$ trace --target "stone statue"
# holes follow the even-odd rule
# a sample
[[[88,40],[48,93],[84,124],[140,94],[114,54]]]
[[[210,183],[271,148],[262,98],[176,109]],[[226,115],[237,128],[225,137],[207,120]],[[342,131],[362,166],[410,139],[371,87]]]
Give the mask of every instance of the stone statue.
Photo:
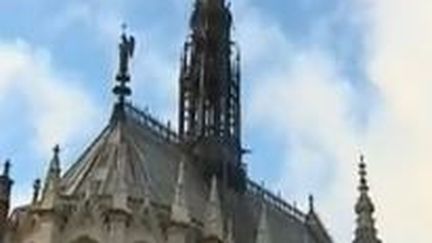
[[[127,36],[125,32],[126,31],[124,31],[121,37],[121,42],[119,45],[119,71],[118,78],[117,76],[118,81],[127,81],[125,80],[121,80],[124,79],[129,79],[129,62],[130,60],[133,56],[135,48],[135,38],[132,36]],[[125,30],[125,25],[123,27]]]
[[[116,77],[117,84],[113,90],[114,94],[118,96],[119,100],[119,104],[123,105],[125,101],[125,97],[130,96],[132,92],[130,88],[126,85],[131,79],[129,71],[130,60],[133,56],[135,48],[135,38],[132,36],[126,34],[126,25],[123,25],[123,32],[121,36],[121,41],[119,45],[119,71]]]

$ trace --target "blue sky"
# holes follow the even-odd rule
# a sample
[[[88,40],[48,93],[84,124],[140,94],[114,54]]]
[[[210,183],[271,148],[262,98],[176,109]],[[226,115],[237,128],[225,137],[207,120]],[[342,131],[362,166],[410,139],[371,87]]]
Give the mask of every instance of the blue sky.
[[[268,0],[232,0],[235,19],[234,37],[242,48],[243,64],[244,144],[254,152],[246,158],[251,176],[276,192],[280,191],[288,201],[304,206],[308,193],[315,193],[320,213],[337,242],[349,242],[352,236],[354,217],[352,206],[356,197],[356,160],[361,150],[368,156],[374,199],[377,203],[380,234],[385,241],[426,243],[431,241],[426,226],[432,223],[431,203],[432,195],[421,186],[430,182],[429,136],[432,132],[432,100],[427,91],[432,89],[429,67],[432,62],[432,34],[427,28],[432,22],[432,4],[421,0],[407,2],[403,0],[294,0],[290,1]],[[117,45],[121,22],[126,22],[138,41],[138,52],[133,64],[133,102],[150,109],[159,119],[176,121],[177,82],[180,51],[187,32],[188,17],[192,7],[192,1],[182,0],[66,0],[16,0],[0,2],[0,160],[11,158],[14,163],[13,171],[16,182],[14,189],[14,204],[26,203],[30,195],[32,180],[43,175],[54,144],[60,143],[63,149],[62,158],[65,166],[70,165],[83,149],[107,122],[113,100],[111,90],[117,59]],[[399,222],[402,217],[412,219],[409,223]]]

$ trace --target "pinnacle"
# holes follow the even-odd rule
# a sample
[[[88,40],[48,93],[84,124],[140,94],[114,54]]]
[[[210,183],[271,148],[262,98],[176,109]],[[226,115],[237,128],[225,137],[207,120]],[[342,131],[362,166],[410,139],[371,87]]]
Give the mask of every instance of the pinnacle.
[[[377,243],[381,242],[378,238],[376,234],[375,223],[373,216],[374,210],[374,206],[372,201],[368,194],[369,188],[366,177],[367,175],[366,164],[364,155],[361,155],[360,158],[359,168],[360,184],[359,186],[360,196],[355,206],[355,211],[357,215],[357,226],[355,236],[354,243]]]
[[[36,179],[34,182],[33,187],[33,197],[32,202],[34,205],[37,201],[39,197],[41,186],[41,181],[40,179]]]
[[[223,241],[223,221],[221,209],[221,205],[217,182],[217,177],[213,175],[211,186],[210,196],[207,203],[204,228],[206,237],[215,237]]]
[[[8,177],[9,177],[11,165],[11,163],[9,159],[4,163],[4,167],[3,176]]]
[[[175,191],[175,195],[173,203],[171,207],[171,220],[177,223],[187,224],[191,221],[188,208],[186,203],[185,186],[185,165],[183,160],[182,160],[179,165],[178,175],[176,187]]]
[[[59,157],[60,151],[60,147],[57,143],[53,149],[53,157],[51,161],[49,169],[49,173],[60,173],[60,161]]]
[[[311,194],[309,197],[309,209],[312,214],[314,211],[314,196]]]

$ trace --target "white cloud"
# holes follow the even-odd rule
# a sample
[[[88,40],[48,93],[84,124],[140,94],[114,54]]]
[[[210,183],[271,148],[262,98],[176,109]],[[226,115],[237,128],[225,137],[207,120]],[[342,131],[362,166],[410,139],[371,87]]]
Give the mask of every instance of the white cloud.
[[[355,127],[350,111],[352,105],[351,96],[353,89],[342,78],[330,57],[320,50],[299,50],[286,67],[281,69],[279,73],[268,73],[262,84],[255,87],[250,110],[254,115],[253,120],[260,126],[273,127],[284,140],[288,147],[280,180],[274,184],[278,187],[283,189],[285,195],[289,195],[290,199],[304,199],[309,192],[314,192],[318,195],[320,212],[340,242],[348,240],[351,235],[354,216],[352,209],[355,189],[354,178],[355,169],[354,161],[358,151],[358,147],[355,135]]]
[[[432,62],[432,32],[427,29],[432,21],[432,5],[430,1],[379,0],[375,1],[362,1],[359,5],[368,2],[367,15],[372,20],[365,20],[372,28],[367,41],[368,75],[377,91],[379,103],[370,103],[371,96],[364,96],[365,102],[376,106],[369,114],[369,123],[359,133],[351,111],[359,108],[353,99],[363,92],[352,88],[341,73],[333,57],[320,48],[312,47],[292,51],[288,41],[281,45],[271,45],[271,34],[261,28],[261,34],[267,37],[265,42],[256,41],[261,47],[254,46],[252,51],[267,46],[267,52],[274,50],[290,50],[292,55],[284,59],[277,56],[274,60],[277,65],[269,72],[261,74],[254,89],[253,102],[248,112],[254,112],[252,119],[257,127],[262,126],[277,130],[288,143],[284,173],[278,185],[283,187],[289,195],[299,198],[310,190],[317,191],[320,211],[329,225],[338,242],[349,242],[352,237],[354,219],[353,206],[356,195],[356,172],[355,161],[360,149],[364,150],[368,158],[373,197],[378,207],[377,216],[380,235],[385,241],[399,243],[411,242],[422,243],[430,242],[429,228],[432,223],[432,214],[429,208],[432,203],[432,195],[427,187],[431,182],[430,176],[432,156],[429,152],[432,145],[430,138],[432,134],[432,97],[429,93],[432,89],[430,66]],[[280,28],[275,39],[282,37],[289,40]],[[329,178],[330,184],[322,185]]]
[[[13,43],[0,43],[0,93],[13,92],[15,98],[22,97],[31,113],[26,118],[30,120],[35,132],[32,141],[36,150],[42,154],[46,154],[51,153],[52,146],[57,143],[69,143],[81,136],[84,131],[88,131],[90,122],[95,119],[96,110],[95,105],[89,96],[81,89],[73,76],[61,70],[58,70],[52,62],[49,53],[41,49],[35,48],[28,44],[22,41],[17,41]]]
[[[245,115],[251,129],[262,129],[275,130],[287,147],[285,151],[280,151],[285,157],[279,179],[273,181],[274,187],[281,188],[289,200],[304,200],[311,191],[317,194],[320,211],[338,242],[347,242],[352,235],[354,216],[352,205],[355,199],[355,158],[358,153],[359,144],[352,110],[355,103],[355,90],[343,76],[332,55],[319,45],[325,46],[325,42],[303,48],[294,45],[281,26],[270,17],[265,15],[245,1],[241,1],[236,7],[240,42],[242,46],[245,64],[245,70],[252,92],[248,98]],[[335,14],[318,24],[314,38],[323,42],[327,41],[326,26],[339,19]]]
[[[429,208],[432,203],[432,195],[426,186],[431,183],[430,175],[432,156],[430,152],[432,145],[430,138],[432,134],[432,97],[430,93],[432,89],[432,74],[430,70],[432,62],[432,32],[429,27],[432,23],[432,2],[425,0],[406,1],[402,0],[380,0],[370,2],[373,24],[372,37],[369,42],[371,51],[370,58],[369,72],[371,79],[381,92],[386,109],[384,114],[371,126],[368,144],[368,150],[372,151],[373,159],[380,162],[376,167],[377,194],[381,201],[383,233],[389,242],[430,242],[432,238],[429,233],[432,222],[432,213]]]

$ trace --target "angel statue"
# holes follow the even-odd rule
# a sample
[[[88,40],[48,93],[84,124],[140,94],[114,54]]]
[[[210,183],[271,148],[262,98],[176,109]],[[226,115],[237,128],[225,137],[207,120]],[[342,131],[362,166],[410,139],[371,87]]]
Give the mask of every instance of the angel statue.
[[[121,36],[121,42],[119,45],[119,71],[118,78],[117,76],[118,81],[129,81],[130,77],[129,76],[129,64],[130,60],[133,56],[135,49],[135,38],[132,36],[127,36],[125,32],[125,30]],[[125,26],[122,27],[125,29]]]

